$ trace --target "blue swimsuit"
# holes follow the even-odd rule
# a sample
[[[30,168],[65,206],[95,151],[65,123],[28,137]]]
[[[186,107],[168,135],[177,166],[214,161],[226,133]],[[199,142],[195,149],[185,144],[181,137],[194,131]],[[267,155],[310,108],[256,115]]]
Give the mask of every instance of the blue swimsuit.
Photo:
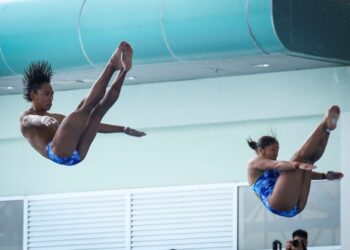
[[[274,209],[270,206],[268,202],[269,198],[271,195],[275,185],[279,176],[279,171],[277,170],[265,170],[262,175],[258,178],[252,186],[251,186],[253,190],[263,203],[265,207],[273,213],[282,216],[287,217],[291,217],[296,216],[299,212],[297,206],[293,207],[291,210],[287,211],[281,211]]]
[[[53,152],[51,147],[51,143],[49,143],[48,145],[47,143],[46,150],[47,156],[54,162],[59,164],[64,165],[70,166],[78,164],[81,160],[79,153],[76,149],[70,157],[61,157],[57,155]]]

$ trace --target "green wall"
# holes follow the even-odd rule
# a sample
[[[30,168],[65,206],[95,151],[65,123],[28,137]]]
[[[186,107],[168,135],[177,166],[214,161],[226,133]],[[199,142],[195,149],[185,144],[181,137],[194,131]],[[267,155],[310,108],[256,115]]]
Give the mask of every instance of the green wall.
[[[240,181],[246,181],[246,163],[255,153],[244,143],[248,135],[255,139],[275,129],[281,146],[279,159],[288,159],[322,118],[325,111],[332,104],[339,104],[343,111],[350,111],[350,85],[348,81],[350,74],[350,67],[309,70],[187,81],[125,86],[118,101],[105,118],[103,122],[126,125],[145,130],[149,134],[143,138],[135,138],[120,134],[98,135],[85,161],[74,167],[64,167],[53,164],[36,153],[20,135],[18,120],[19,115],[29,104],[25,103],[20,95],[0,96],[1,123],[0,140],[0,154],[2,159],[0,181],[0,196],[97,190],[125,188],[214,183]],[[74,109],[87,90],[56,92],[54,105],[51,111],[67,114]],[[322,172],[330,169],[339,170],[339,129],[333,133],[324,156],[317,165]]]

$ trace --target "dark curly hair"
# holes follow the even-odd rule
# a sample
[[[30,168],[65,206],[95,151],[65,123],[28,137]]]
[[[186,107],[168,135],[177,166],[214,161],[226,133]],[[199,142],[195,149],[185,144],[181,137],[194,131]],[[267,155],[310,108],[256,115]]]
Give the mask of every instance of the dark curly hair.
[[[30,95],[31,91],[36,91],[41,88],[41,86],[45,83],[49,83],[51,80],[53,74],[51,65],[46,61],[34,61],[36,62],[31,62],[29,66],[25,69],[23,76],[22,82],[23,82],[23,98],[30,102],[32,101]]]

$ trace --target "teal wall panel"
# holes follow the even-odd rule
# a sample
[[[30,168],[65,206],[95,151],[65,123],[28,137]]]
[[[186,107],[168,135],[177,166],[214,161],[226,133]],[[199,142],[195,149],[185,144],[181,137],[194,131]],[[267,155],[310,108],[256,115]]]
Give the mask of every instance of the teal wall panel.
[[[12,69],[10,68],[9,67],[6,59],[4,56],[4,54],[2,48],[2,39],[0,35],[0,76],[5,75],[10,75],[14,73]],[[0,31],[2,26],[3,28],[3,23],[4,13],[6,9],[6,4],[2,3],[0,3]],[[0,32],[1,34],[1,30]]]
[[[132,44],[134,51],[135,63],[144,63],[168,61],[173,60],[164,43],[160,24],[161,0],[147,1],[140,0],[122,1],[107,0],[102,2],[98,1],[87,0],[82,9],[82,13],[80,19],[81,35],[84,47],[88,55],[93,63],[98,64],[106,61],[117,46],[121,40],[125,40]]]
[[[47,1],[45,0],[37,0],[35,1],[20,1],[9,4],[3,12],[2,20],[0,29],[1,47],[9,65],[16,73],[21,73],[26,66],[32,61],[37,60],[47,60],[52,62],[53,67],[59,69],[77,67],[88,65],[82,53],[77,32],[77,27],[78,17],[81,1],[66,1],[54,0]]]
[[[239,56],[260,55],[267,52],[280,52],[285,50],[275,34],[272,17],[271,1],[249,1],[249,9],[246,0],[220,0],[216,1],[206,0],[160,0],[144,1],[140,0],[120,1],[106,0],[102,1],[92,0],[73,1],[63,0],[32,0],[30,1],[16,1],[5,4],[1,14],[0,31],[1,48],[4,56],[0,65],[1,77],[10,74],[4,60],[6,57],[7,64],[17,73],[21,73],[30,61],[44,59],[50,61],[56,70],[94,67],[106,62],[121,40],[127,40],[134,46],[135,52],[134,56],[136,64],[171,62],[175,60],[203,60],[215,58],[230,58]]]
[[[178,1],[164,1],[164,29],[170,47],[176,56],[182,59],[192,59],[206,56],[215,58],[219,56],[228,57],[234,54],[247,54],[260,53],[256,47],[252,44],[247,31],[244,8],[244,1],[219,0],[214,2],[209,0],[200,1],[194,0],[182,0]]]
[[[106,62],[121,40],[127,40],[135,47],[135,64],[171,62],[175,60],[203,60],[215,58],[236,58],[240,56],[295,52],[305,55],[310,54],[327,58],[346,60],[347,52],[344,46],[349,37],[346,6],[339,14],[342,18],[336,21],[338,7],[336,3],[323,12],[324,1],[318,5],[317,17],[320,21],[311,25],[314,19],[312,15],[303,14],[303,17],[291,15],[301,9],[308,12],[314,5],[310,3],[308,8],[303,9],[302,1],[292,5],[292,10],[287,9],[288,4],[278,5],[277,1],[243,0],[160,0],[144,1],[140,0],[120,1],[106,0],[102,1],[94,0],[33,0],[29,1],[15,1],[0,3],[0,75],[4,76],[22,72],[31,60],[47,59],[51,62],[56,70],[93,67]],[[323,20],[329,20],[333,20],[327,30],[322,29]],[[341,29],[330,36],[327,32],[336,30]],[[276,30],[283,39],[283,45],[277,35]],[[313,30],[317,30],[317,35],[311,35]],[[308,37],[305,47],[303,37]],[[315,52],[314,48],[320,51]]]
[[[246,11],[248,30],[250,31],[252,39],[254,39],[254,44],[262,50],[267,54],[274,53],[284,53],[288,52],[282,44],[279,39],[275,30],[275,25],[274,21],[272,17],[273,6],[271,1],[251,0],[245,1],[246,5]]]

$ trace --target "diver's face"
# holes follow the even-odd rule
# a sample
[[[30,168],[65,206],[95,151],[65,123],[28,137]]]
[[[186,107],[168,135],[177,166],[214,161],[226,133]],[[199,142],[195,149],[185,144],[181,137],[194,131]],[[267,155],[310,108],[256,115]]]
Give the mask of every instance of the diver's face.
[[[51,109],[53,98],[54,93],[50,83],[46,83],[42,85],[40,89],[37,90],[32,92],[31,95],[32,102],[34,106],[37,110],[44,110],[46,111]]]
[[[264,148],[260,148],[259,153],[262,156],[268,159],[275,160],[276,160],[278,155],[279,149],[279,145],[278,143],[274,143],[271,145],[267,146]]]

